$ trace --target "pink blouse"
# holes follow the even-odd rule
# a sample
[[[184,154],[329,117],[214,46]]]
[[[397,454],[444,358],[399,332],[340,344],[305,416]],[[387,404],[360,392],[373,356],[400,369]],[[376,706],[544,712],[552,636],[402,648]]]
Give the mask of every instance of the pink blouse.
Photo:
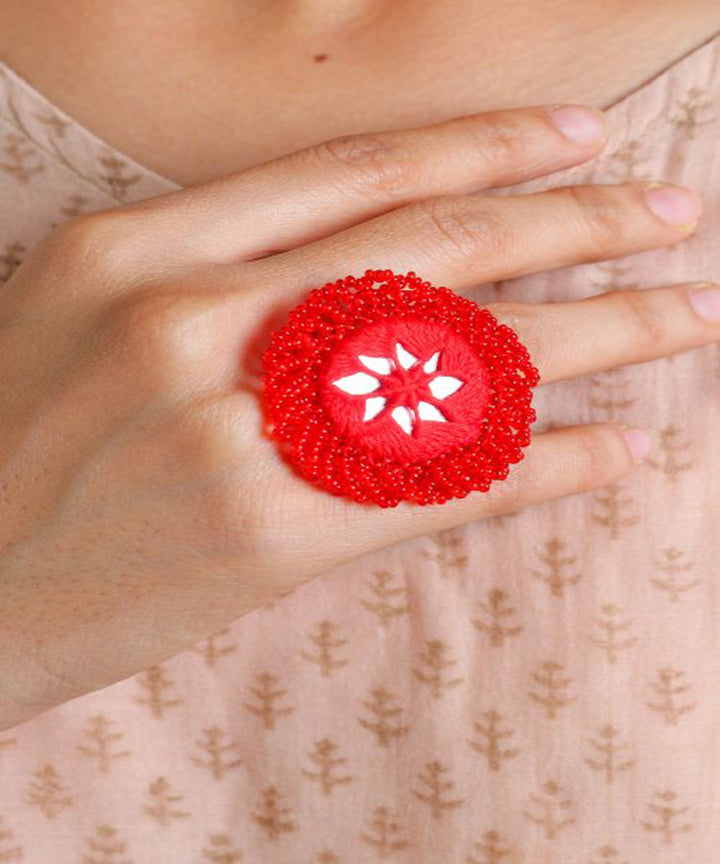
[[[720,864],[720,347],[714,346],[537,390],[538,422],[534,428],[610,419],[656,429],[660,437],[649,462],[618,484],[400,545],[319,578],[268,608],[257,610],[164,663],[0,733],[0,862],[71,864],[375,864]],[[700,190],[707,209],[695,236],[676,246],[478,287],[468,294],[482,302],[503,297],[539,302],[582,297],[598,292],[720,277],[720,34],[608,109],[610,139],[599,159],[496,194],[581,182],[664,179]],[[124,155],[60,110],[11,69],[0,63],[0,284],[41,237],[71,215],[156,196],[180,187]]]

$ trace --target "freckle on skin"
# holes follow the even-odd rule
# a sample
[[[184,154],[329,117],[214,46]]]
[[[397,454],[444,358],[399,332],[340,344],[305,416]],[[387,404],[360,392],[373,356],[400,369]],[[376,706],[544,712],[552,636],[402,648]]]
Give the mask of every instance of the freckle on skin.
[[[329,59],[329,55],[324,53],[320,53],[322,54],[317,54],[313,56],[313,58],[314,62],[319,63],[325,62],[325,61]]]

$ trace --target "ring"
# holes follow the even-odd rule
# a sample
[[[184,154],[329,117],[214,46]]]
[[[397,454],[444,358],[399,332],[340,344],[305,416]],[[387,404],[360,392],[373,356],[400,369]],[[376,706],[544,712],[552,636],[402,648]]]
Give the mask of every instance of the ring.
[[[290,311],[285,325],[273,332],[262,358],[262,392],[266,433],[275,443],[284,460],[306,480],[332,494],[360,502],[391,508],[406,500],[420,505],[441,504],[474,491],[487,491],[493,481],[506,479],[510,465],[521,461],[530,442],[530,426],[536,418],[531,392],[541,376],[512,327],[499,323],[492,313],[445,287],[435,287],[412,272],[399,275],[389,270],[367,270],[361,278],[347,276],[314,289]]]

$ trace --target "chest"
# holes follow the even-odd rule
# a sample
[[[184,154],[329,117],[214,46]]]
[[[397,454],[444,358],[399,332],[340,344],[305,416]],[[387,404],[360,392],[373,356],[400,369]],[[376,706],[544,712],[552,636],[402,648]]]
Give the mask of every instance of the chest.
[[[171,10],[175,4],[158,3],[152,15],[131,0],[111,13],[93,11],[93,4],[70,3],[43,14],[54,3],[40,4],[34,17],[10,2],[0,11],[0,53],[5,60],[68,114],[122,152],[164,176],[186,186],[247,167],[296,149],[340,134],[421,125],[457,115],[518,104],[585,102],[603,108],[644,83],[720,29],[720,3],[688,0],[680,12],[674,2],[578,2],[575,0],[502,4],[502,9],[476,0],[454,0],[446,3],[399,2],[391,7],[344,20],[293,20],[268,14],[241,17],[238,3],[234,9],[219,3],[216,14],[192,15]],[[74,5],[88,5],[79,18]]]

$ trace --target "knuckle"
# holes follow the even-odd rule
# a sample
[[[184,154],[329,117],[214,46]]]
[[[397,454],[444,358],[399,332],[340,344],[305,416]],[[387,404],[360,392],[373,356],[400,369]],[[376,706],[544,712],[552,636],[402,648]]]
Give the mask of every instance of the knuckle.
[[[590,491],[612,480],[617,472],[618,462],[618,432],[609,427],[599,425],[578,431],[577,450],[578,472],[578,491]]]
[[[469,116],[458,118],[459,127],[471,138],[472,145],[477,148],[481,156],[489,166],[513,166],[526,163],[532,140],[527,131],[518,121],[507,112],[499,111],[491,111],[483,114],[479,124],[477,117]]]
[[[195,490],[195,499],[192,505],[192,520],[198,531],[196,542],[202,554],[212,558],[257,558],[266,532],[254,495],[248,495],[247,490],[255,485],[253,473],[257,460],[253,458],[252,445],[249,436],[254,428],[251,418],[252,406],[240,399],[212,398],[183,411],[182,419],[173,419],[170,429],[163,434],[161,443],[165,457],[165,471],[189,479],[191,488]]]
[[[429,242],[441,251],[449,253],[449,257],[480,257],[486,260],[496,260],[508,254],[510,243],[508,230],[504,223],[486,207],[467,196],[441,196],[423,201],[409,208],[413,230],[428,238]]]
[[[116,210],[106,210],[73,217],[62,224],[46,238],[48,244],[61,260],[73,267],[91,268],[95,272],[107,273],[114,272],[126,261],[131,235],[126,218]]]
[[[553,331],[547,315],[543,314],[545,310],[543,306],[536,304],[528,304],[510,301],[498,301],[487,304],[487,308],[499,322],[513,329],[529,352],[534,362],[545,361],[554,354],[553,349],[558,339],[557,331]]]
[[[647,295],[641,290],[616,290],[611,293],[612,300],[618,305],[629,336],[633,343],[646,350],[662,344],[667,338],[665,319],[654,308]]]
[[[410,191],[417,181],[415,162],[408,151],[399,143],[400,136],[387,134],[343,136],[328,140],[314,148],[314,153],[325,168],[328,164],[333,171],[340,170],[340,184],[350,186],[353,190],[383,198],[397,197]]]
[[[535,498],[537,488],[539,488],[543,478],[534,460],[523,460],[522,470],[511,470],[506,479],[499,484],[494,483],[484,495],[483,503],[486,511],[491,516],[502,515],[517,512],[530,504]]]
[[[181,409],[181,417],[173,416],[171,430],[162,432],[163,438],[172,441],[172,458],[177,461],[171,468],[182,467],[183,471],[199,477],[210,477],[222,475],[231,467],[241,462],[236,451],[242,438],[237,428],[240,422],[238,409],[226,400],[219,401],[214,397],[207,401]]]
[[[624,198],[616,187],[593,185],[570,186],[568,191],[575,208],[580,226],[589,241],[590,254],[594,256],[602,252],[624,248],[628,238],[628,211]]]
[[[208,331],[208,309],[201,299],[189,294],[163,291],[130,296],[110,309],[100,325],[98,336],[99,349],[115,368],[123,369],[126,373],[137,377],[138,383],[144,387],[178,389],[191,378],[211,335]]]
[[[536,457],[531,444],[528,458],[524,459],[502,484],[492,486],[485,496],[484,501],[488,515],[502,515],[516,512],[530,505],[562,496],[592,491],[615,481],[632,467],[627,449],[618,426],[611,423],[599,423],[561,429],[562,438],[545,454]]]

